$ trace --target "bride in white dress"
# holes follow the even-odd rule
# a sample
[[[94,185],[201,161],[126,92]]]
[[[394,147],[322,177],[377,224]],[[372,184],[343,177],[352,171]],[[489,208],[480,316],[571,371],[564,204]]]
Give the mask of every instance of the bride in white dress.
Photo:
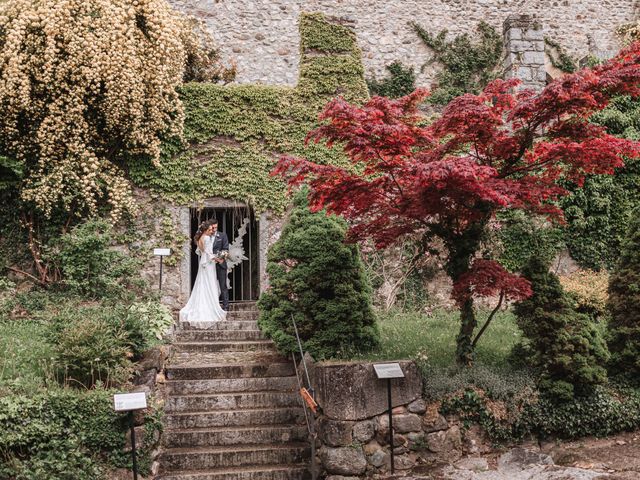
[[[196,252],[199,256],[197,277],[187,304],[180,311],[179,317],[181,322],[188,322],[191,326],[206,328],[214,323],[225,319],[226,313],[221,307],[219,301],[219,285],[216,274],[216,261],[212,250],[213,240],[211,223],[207,221],[202,224],[194,237],[194,241],[198,246]]]

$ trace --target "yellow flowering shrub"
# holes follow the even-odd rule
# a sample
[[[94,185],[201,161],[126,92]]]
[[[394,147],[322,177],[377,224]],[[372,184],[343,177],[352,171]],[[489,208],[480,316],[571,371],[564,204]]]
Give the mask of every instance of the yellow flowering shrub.
[[[23,163],[25,175],[21,191],[22,199],[48,216],[56,206],[83,215],[95,213],[99,204],[108,203],[114,221],[133,206],[131,187],[122,168],[125,159],[146,158],[158,163],[163,138],[181,137],[184,113],[176,88],[182,81],[186,57],[185,40],[194,27],[163,0],[14,0],[0,4],[0,154],[12,157]]]
[[[591,270],[580,270],[573,273],[559,277],[561,283],[564,290],[575,298],[581,311],[592,314],[597,317],[603,316],[606,312],[606,308],[608,297],[607,288],[608,290],[609,274],[605,271],[596,272]]]

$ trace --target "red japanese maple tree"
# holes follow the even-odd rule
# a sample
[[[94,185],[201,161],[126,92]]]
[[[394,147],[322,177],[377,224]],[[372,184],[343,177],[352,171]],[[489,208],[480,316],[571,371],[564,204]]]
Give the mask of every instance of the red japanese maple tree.
[[[515,299],[524,298],[532,294],[528,282],[508,272],[495,261],[477,259],[483,236],[498,210],[520,209],[562,222],[562,212],[553,201],[568,193],[559,185],[560,181],[570,181],[580,185],[587,174],[610,174],[623,165],[623,157],[640,156],[640,143],[610,136],[604,128],[589,122],[589,117],[606,106],[611,97],[622,94],[640,95],[640,45],[636,43],[603,65],[560,78],[539,92],[530,90],[514,91],[518,80],[495,80],[479,95],[466,94],[453,100],[434,123],[428,124],[417,108],[429,93],[422,89],[398,100],[374,97],[363,106],[352,105],[339,98],[329,102],[320,117],[324,123],[309,134],[308,140],[340,145],[354,165],[351,169],[315,164],[303,159],[282,157],[272,174],[285,176],[292,186],[306,182],[310,187],[310,205],[316,210],[323,209],[343,216],[350,224],[350,240],[372,239],[379,249],[391,245],[403,234],[420,234],[425,245],[435,238],[441,239],[446,249],[446,270],[454,284],[454,297],[461,311],[461,326],[457,341],[457,359],[459,363],[470,364],[475,343],[472,338],[477,322],[473,306],[474,296],[497,294]]]

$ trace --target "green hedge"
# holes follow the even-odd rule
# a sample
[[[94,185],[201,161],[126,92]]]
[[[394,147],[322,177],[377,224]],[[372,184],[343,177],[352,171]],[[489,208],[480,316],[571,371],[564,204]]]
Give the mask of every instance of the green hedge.
[[[94,480],[104,478],[109,467],[129,467],[130,456],[124,452],[126,431],[128,427],[126,416],[113,412],[113,391],[105,390],[77,391],[64,389],[46,391],[33,396],[16,395],[0,397],[0,480]],[[147,427],[148,432],[156,431],[161,427],[154,415],[150,415]],[[148,451],[143,448],[140,453],[142,465],[148,467]]]

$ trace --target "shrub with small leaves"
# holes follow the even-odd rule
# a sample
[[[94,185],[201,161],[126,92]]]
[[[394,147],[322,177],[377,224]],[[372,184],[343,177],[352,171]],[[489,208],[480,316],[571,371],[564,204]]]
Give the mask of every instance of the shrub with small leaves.
[[[307,190],[303,188],[294,199],[294,205],[280,238],[269,250],[267,270],[270,278],[270,286],[259,298],[260,314],[259,325],[275,342],[279,350],[289,353],[298,351],[292,321],[294,317],[305,350],[317,359],[331,358],[351,352],[366,352],[374,348],[379,343],[379,334],[371,304],[371,293],[357,246],[345,243],[346,223],[336,216],[329,216],[324,212],[311,213],[308,205]]]
[[[581,313],[586,313],[596,320],[604,318],[607,313],[607,307],[608,295],[607,291],[609,280],[609,274],[605,271],[596,272],[589,270],[579,270],[570,274],[559,276],[560,282],[565,292],[574,298],[577,304],[577,311]]]
[[[611,313],[611,318],[608,325],[608,345],[611,352],[611,368],[614,372],[628,374],[636,378],[640,373],[640,215],[640,210],[637,210],[626,237],[617,267],[611,275],[608,292],[609,296],[609,309]]]
[[[48,255],[52,262],[62,272],[63,280],[63,285],[71,291],[92,298],[118,297],[134,292],[136,287],[142,287],[142,282],[138,274],[139,268],[139,262],[112,248],[112,229],[109,223],[100,219],[94,219],[78,225],[51,243]]]
[[[526,340],[523,346],[526,353],[525,362],[539,372],[538,387],[551,398],[560,401],[567,401],[575,396],[589,393],[594,386],[606,382],[607,377],[604,366],[608,359],[608,352],[602,335],[591,318],[587,314],[578,313],[565,293],[556,275],[550,272],[547,264],[537,257],[532,257],[523,270],[523,274],[530,282],[534,292],[532,296],[516,304],[514,310]]]

